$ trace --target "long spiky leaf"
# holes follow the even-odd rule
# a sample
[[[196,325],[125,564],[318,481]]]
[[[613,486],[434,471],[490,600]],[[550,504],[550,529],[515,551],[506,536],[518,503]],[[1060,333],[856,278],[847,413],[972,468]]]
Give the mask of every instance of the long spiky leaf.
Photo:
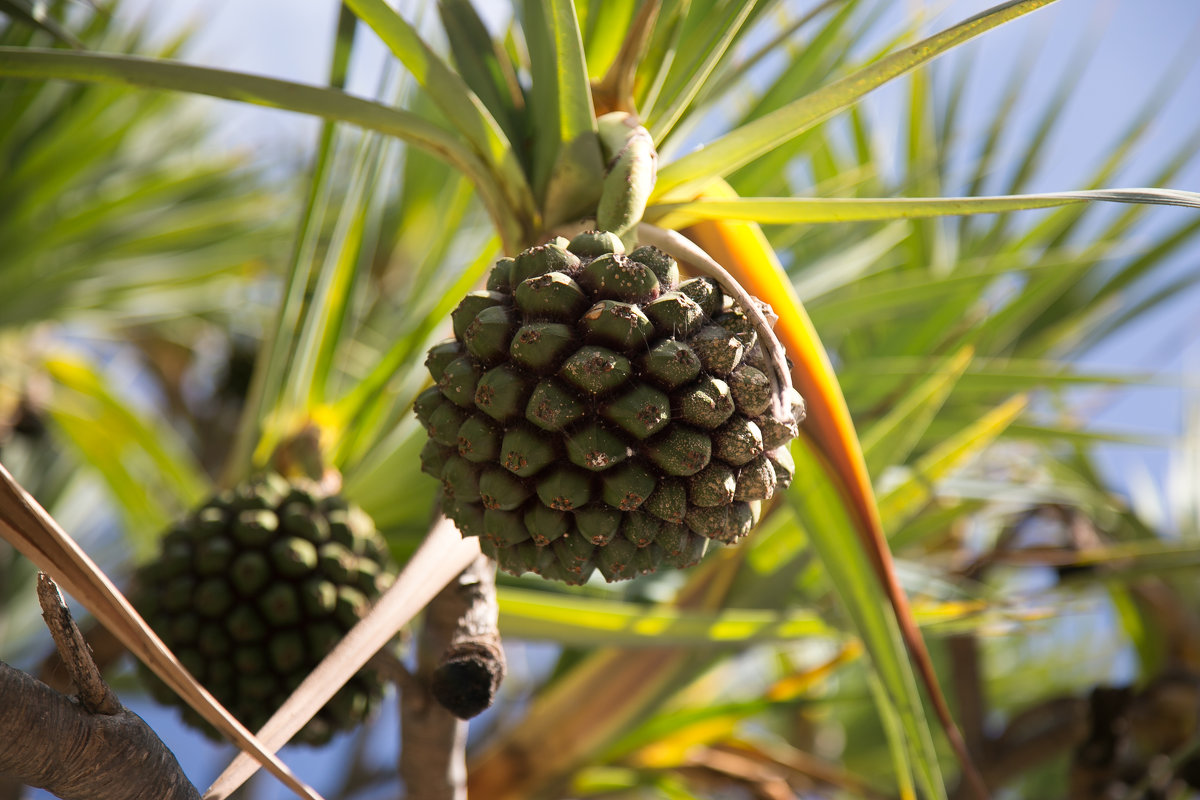
[[[1055,0],[1012,0],[975,16],[811,93],[772,113],[727,134],[697,151],[661,168],[654,198],[670,201],[690,199],[714,179],[723,176],[760,155],[797,136],[850,105],[875,88],[915,68],[946,51],[997,26],[1048,4]]]
[[[588,214],[599,198],[599,178],[603,175],[604,167],[581,37],[573,3],[569,0],[525,0],[522,4],[532,77],[533,114],[539,122],[534,128],[533,184],[544,211],[543,227],[551,227],[575,216]]]
[[[120,84],[193,93],[312,115],[320,118],[346,122],[404,140],[450,163],[473,179],[503,238],[514,245],[525,240],[519,222],[509,213],[506,195],[485,163],[453,134],[413,113],[363,99],[336,90],[224,70],[194,66],[166,60],[106,54],[76,53],[28,48],[0,47],[0,74],[39,80],[53,79]]]
[[[516,150],[487,108],[459,75],[442,60],[403,17],[382,0],[346,0],[347,6],[374,30],[395,56],[401,60],[450,122],[470,143],[475,151],[495,174],[501,190],[510,201],[508,216],[530,227],[533,223],[533,198]]]
[[[660,219],[662,215],[671,215],[663,221],[668,224],[685,225],[700,219],[720,220],[724,219],[753,221],[762,224],[800,224],[921,218],[951,215],[980,214],[1055,207],[1095,201],[1132,204],[1167,205],[1200,209],[1200,193],[1152,188],[1135,188],[1013,195],[996,197],[877,198],[743,198],[723,200],[700,198],[690,202],[650,206],[647,219]]]

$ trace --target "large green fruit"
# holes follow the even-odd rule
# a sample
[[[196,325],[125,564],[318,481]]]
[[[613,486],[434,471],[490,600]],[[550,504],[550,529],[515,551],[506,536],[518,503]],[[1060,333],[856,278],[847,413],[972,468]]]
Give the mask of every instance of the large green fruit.
[[[365,612],[395,576],[386,548],[371,519],[359,509],[305,481],[291,483],[277,474],[267,474],[213,498],[172,529],[162,540],[160,557],[139,570],[136,602],[142,615],[189,670],[231,713],[252,730],[257,730]],[[314,745],[328,740],[332,733],[361,722],[380,697],[381,683],[366,671],[354,677],[295,738]],[[161,702],[179,705],[183,702],[153,678],[149,682]],[[213,736],[215,732],[188,708],[184,717]]]
[[[771,416],[773,390],[753,326],[708,277],[680,282],[676,262],[654,247],[641,247],[626,255],[616,235],[593,231],[533,248],[495,265],[485,290],[468,294],[452,314],[454,338],[433,347],[426,362],[434,381],[415,401],[415,412],[431,437],[422,454],[422,468],[443,482],[443,509],[464,535],[481,537],[484,550],[513,575],[528,571],[571,583],[584,582],[596,568],[611,582],[650,572],[665,564],[681,568],[699,562],[709,541],[734,542],[747,534],[758,518],[761,503],[791,481],[793,466],[786,446],[796,434],[801,410],[782,420]]]

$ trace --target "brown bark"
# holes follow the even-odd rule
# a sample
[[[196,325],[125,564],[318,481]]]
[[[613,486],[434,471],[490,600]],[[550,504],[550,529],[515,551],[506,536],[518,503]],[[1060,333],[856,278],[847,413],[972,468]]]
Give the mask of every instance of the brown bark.
[[[140,717],[124,709],[100,675],[90,651],[55,583],[44,573],[38,573],[37,592],[43,615],[71,681],[79,688],[79,700],[67,697],[28,675],[0,661],[0,774],[21,784],[43,788],[66,800],[137,800],[153,798],[168,800],[194,800],[200,794],[182,773],[175,758]],[[4,785],[15,789],[10,779]]]
[[[978,643],[973,633],[950,636],[946,641],[950,657],[954,696],[956,701],[959,721],[970,754],[982,768],[988,759],[990,743],[986,733],[985,724],[987,709]]]
[[[127,648],[106,628],[93,620],[86,627],[84,637],[88,644],[92,660],[100,672],[104,673],[123,656],[128,652]],[[46,655],[32,674],[50,687],[64,694],[72,692],[75,687],[72,676],[68,670],[58,650],[54,649]],[[128,596],[133,596],[127,586],[123,591]]]
[[[430,677],[430,692],[440,704],[460,719],[470,719],[492,706],[506,671],[506,662],[498,630],[498,607],[494,579],[494,563],[482,556],[447,589],[446,608],[437,612],[448,624],[454,616],[449,643],[443,649],[440,661]]]
[[[120,713],[123,709],[119,701],[103,679],[97,666],[93,660],[89,646],[74,622],[70,612],[56,584],[43,572],[39,572],[37,579],[37,592],[45,623],[50,631],[58,652],[78,691],[78,699],[87,711],[94,714],[114,715]]]
[[[174,756],[141,718],[126,709],[111,715],[90,713],[78,702],[58,693],[23,672],[0,661],[0,774],[10,775],[22,783],[44,789],[66,800],[198,800],[200,794],[184,775]]]
[[[441,702],[470,717],[489,706],[505,670],[497,629],[498,609],[495,594],[493,562],[481,555],[428,605],[419,644],[416,680],[408,682],[401,696],[402,745],[400,771],[406,786],[408,800],[463,800],[467,797],[465,753],[467,724]]]

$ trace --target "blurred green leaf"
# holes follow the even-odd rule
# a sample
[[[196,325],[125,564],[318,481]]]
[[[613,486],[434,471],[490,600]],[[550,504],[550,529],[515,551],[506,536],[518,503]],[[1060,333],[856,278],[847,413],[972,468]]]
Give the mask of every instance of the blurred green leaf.
[[[964,348],[930,371],[930,376],[897,401],[885,415],[864,431],[861,437],[864,456],[871,474],[879,474],[886,465],[903,463],[932,421],[948,396],[969,366],[974,354],[970,348]]]
[[[771,610],[735,610],[712,612],[687,611],[669,607],[656,607],[501,587],[499,594],[501,625],[506,634],[519,638],[555,640],[565,645],[607,644],[627,647],[677,645],[726,647],[819,636],[834,637],[841,635],[811,612],[793,611],[784,613]]]
[[[340,91],[228,71],[129,56],[71,53],[23,48],[0,47],[0,74],[35,79],[64,79],[89,82],[123,83],[146,88],[176,90],[271,107],[347,122],[407,141],[447,161],[472,178],[484,198],[503,237],[514,243],[525,241],[520,220],[503,209],[509,208],[505,186],[500,185],[486,164],[459,139],[438,126],[410,112],[355,97]]]
[[[184,444],[165,423],[148,419],[111,391],[106,379],[83,360],[63,355],[47,359],[42,363],[59,387],[51,412],[55,422],[88,463],[99,469],[128,522],[131,541],[136,545],[140,556],[147,556],[163,528],[181,512],[198,504],[208,490],[208,481]]]
[[[489,111],[461,77],[451,69],[421,38],[415,29],[382,0],[346,0],[346,4],[381,38],[395,56],[401,60],[449,121],[467,140],[475,152],[495,174],[495,179],[510,204],[504,219],[520,222],[525,230],[532,224],[533,207],[529,187],[515,149]]]
[[[83,43],[65,28],[52,16],[48,12],[48,4],[43,0],[0,0],[0,12],[22,21],[30,25],[44,30],[65,45],[77,49],[83,49]]]
[[[698,219],[739,219],[768,224],[798,224],[900,219],[999,212],[1053,207],[1095,201],[1137,204],[1153,204],[1200,208],[1200,194],[1174,190],[1146,189],[1113,189],[990,197],[872,199],[868,198],[742,198],[730,200],[697,199],[690,202],[653,205],[648,209],[648,219],[653,221],[667,214],[678,214],[689,223]]]
[[[855,524],[837,489],[830,481],[828,468],[821,463],[821,457],[803,437],[792,446],[798,479],[787,491],[788,503],[803,525],[813,547],[829,575],[830,581],[870,655],[872,664],[888,701],[899,720],[898,726],[885,725],[889,741],[894,743],[896,753],[905,753],[899,770],[912,769],[923,791],[933,797],[946,797],[936,751],[926,718],[923,704],[898,626],[874,567],[860,543]],[[881,713],[886,714],[888,706],[882,706]],[[883,513],[884,497],[879,503]]]
[[[533,129],[534,137],[532,169],[534,191],[541,200],[545,218],[541,224],[550,227],[593,209],[599,196],[599,185],[604,169],[580,31],[572,0],[525,0],[521,3],[526,41],[529,49],[532,84],[530,111],[538,123]]]
[[[459,74],[491,114],[503,131],[507,141],[513,144],[513,154],[519,158],[526,159],[527,153],[521,144],[526,138],[525,121],[521,114],[524,99],[517,81],[516,69],[504,50],[496,45],[470,0],[440,0],[438,7],[441,18]]]
[[[684,157],[661,168],[654,197],[668,200],[689,199],[713,178],[722,176],[778,145],[795,137],[858,100],[868,92],[973,37],[1047,4],[1054,0],[1014,0],[997,6],[904,50],[893,54],[851,75],[834,82],[760,119],[711,142],[702,150]]]
[[[1000,435],[1025,409],[1028,399],[1018,394],[960,430],[956,435],[947,437],[914,463],[904,480],[879,495],[879,509],[884,528],[891,533],[902,523],[904,517],[928,500],[937,481],[959,467],[968,459],[980,453]]]

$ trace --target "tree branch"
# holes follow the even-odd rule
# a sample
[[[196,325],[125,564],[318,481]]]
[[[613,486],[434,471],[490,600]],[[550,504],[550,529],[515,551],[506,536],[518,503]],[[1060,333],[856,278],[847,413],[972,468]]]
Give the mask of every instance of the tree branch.
[[[481,555],[427,606],[424,626],[418,644],[418,666],[415,680],[408,682],[401,696],[402,749],[400,771],[406,785],[408,800],[466,800],[465,752],[467,725],[463,720],[489,707],[504,673],[504,658],[497,631],[498,607],[496,603],[493,562]]]
[[[54,582],[42,572],[38,577],[38,595],[47,625],[81,695],[78,701],[63,695],[23,672],[0,661],[0,751],[0,775],[9,775],[21,783],[42,788],[66,800],[198,800],[199,793],[182,772],[175,757],[140,717],[125,709],[100,676],[88,648]]]
[[[39,572],[37,578],[37,593],[44,620],[51,634],[61,658],[79,692],[79,700],[87,711],[94,714],[115,715],[123,710],[122,705],[103,679],[92,657],[89,646],[76,625],[58,587],[46,573]]]

